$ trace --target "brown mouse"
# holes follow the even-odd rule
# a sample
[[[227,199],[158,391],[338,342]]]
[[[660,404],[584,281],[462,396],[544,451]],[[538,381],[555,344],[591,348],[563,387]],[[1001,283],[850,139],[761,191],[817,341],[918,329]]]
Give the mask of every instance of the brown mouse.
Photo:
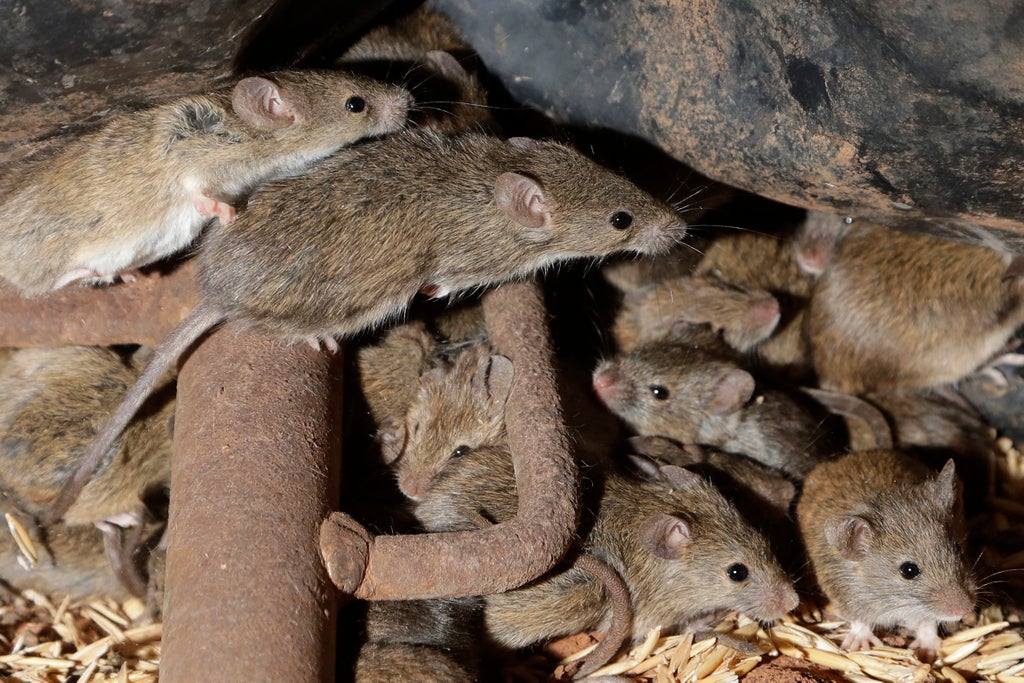
[[[83,454],[110,411],[139,375],[149,350],[145,348],[127,361],[112,350],[96,347],[61,347],[49,349],[24,349],[15,351],[9,362],[0,367],[0,451],[7,464],[0,475],[0,487],[27,515],[40,516],[51,506],[69,480]],[[132,560],[147,513],[142,499],[169,486],[174,398],[172,381],[165,384],[115,443],[104,463],[63,517],[65,525],[96,525],[108,538],[111,558],[119,575],[139,596],[146,591]]]
[[[602,560],[619,572],[629,589],[634,615],[632,635],[639,638],[656,626],[702,625],[699,620],[722,611],[740,610],[757,619],[775,620],[796,606],[798,597],[772,554],[765,539],[741,518],[737,510],[705,479],[680,467],[652,465],[636,477],[590,470],[602,479],[590,491],[589,520],[584,520],[581,550]],[[509,647],[522,647],[541,640],[594,628],[606,628],[610,617],[609,601],[599,582],[574,566],[555,570],[543,580],[521,589],[486,597],[485,623],[492,638]],[[472,450],[448,462],[414,512],[428,530],[437,531],[475,528],[481,517],[498,523],[514,516],[517,503],[511,457],[505,445],[491,445]]]
[[[348,611],[365,608],[364,641],[358,652],[354,667],[354,681],[371,683],[384,680],[406,683],[432,682],[443,683],[471,683],[479,679],[477,646],[480,629],[480,600],[476,598],[396,601],[372,601],[354,604]]]
[[[953,462],[949,460],[938,476],[911,457],[893,451],[881,450],[850,454],[819,466],[806,478],[796,510],[804,544],[819,585],[837,613],[852,624],[841,647],[854,650],[881,644],[872,628],[902,625],[916,630],[916,639],[910,644],[927,661],[934,659],[939,645],[938,624],[958,621],[973,612],[977,590],[963,548],[965,530]]]
[[[47,529],[45,541],[34,542],[33,545],[41,560],[34,566],[27,565],[12,535],[5,529],[0,530],[0,584],[15,591],[34,590],[51,595],[68,595],[76,601],[92,598],[109,598],[122,601],[134,595],[115,574],[105,550],[106,539],[99,529],[89,526],[78,526],[59,524]],[[11,514],[18,514],[17,510],[9,507]]]
[[[361,347],[356,354],[360,388],[374,422],[378,426],[401,423],[417,395],[420,377],[433,366],[440,352],[440,345],[427,331],[424,324],[418,320],[389,329],[378,343]]]
[[[800,381],[810,380],[811,364],[810,351],[804,332],[807,305],[814,282],[814,277],[803,271],[797,259],[793,236],[789,230],[783,230],[778,236],[747,231],[737,232],[723,232],[706,248],[704,257],[694,270],[694,275],[713,278],[718,281],[749,290],[765,290],[775,297],[780,307],[780,319],[771,335],[754,346],[751,351],[759,366]]]
[[[512,363],[507,357],[491,354],[487,344],[478,344],[467,348],[457,355],[451,365],[431,369],[419,378],[417,395],[411,404],[403,422],[383,426],[378,435],[385,461],[392,463],[399,489],[411,500],[421,500],[429,490],[438,473],[453,459],[482,446],[502,442],[505,434],[504,412],[514,375]]]
[[[811,276],[821,275],[832,261],[838,247],[854,222],[853,218],[834,215],[817,211],[809,210],[804,221],[797,229],[793,239],[793,248],[796,261],[801,270]]]
[[[794,477],[803,477],[822,459],[837,451],[840,443],[838,436],[824,420],[825,413],[801,397],[769,386],[759,389],[752,376],[704,335],[704,339],[669,339],[644,345],[630,354],[602,362],[593,373],[593,387],[599,398],[637,434],[669,437],[681,443],[713,446],[724,451],[742,454]]]
[[[840,243],[831,262],[815,283],[807,321],[807,331],[813,354],[814,367],[822,387],[853,394],[913,387],[932,387],[957,381],[997,355],[1024,319],[1024,283],[1018,278],[1005,278],[1010,257],[997,251],[919,235],[906,234],[859,221]]]
[[[504,140],[476,133],[447,138],[431,132],[410,131],[343,149],[309,174],[266,186],[251,198],[247,211],[232,223],[212,226],[200,251],[200,303],[158,348],[151,363],[89,449],[66,492],[49,514],[57,520],[155,383],[203,333],[226,320],[243,320],[283,337],[336,347],[336,340],[385,323],[402,313],[421,290],[438,297],[529,275],[572,257],[598,257],[621,251],[657,254],[683,237],[686,227],[675,211],[563,144],[519,138]]]
[[[0,275],[31,297],[80,280],[110,282],[121,273],[173,254],[189,245],[212,216],[227,224],[235,217],[235,204],[263,183],[305,172],[310,165],[359,138],[395,131],[404,125],[410,101],[407,91],[352,74],[324,71],[286,71],[242,79],[230,90],[194,95],[116,118],[100,130],[75,141],[57,156],[25,165],[0,190],[5,199],[0,206]]]
[[[680,276],[664,279],[648,285],[625,290],[620,311],[613,324],[612,335],[620,352],[629,352],[645,342],[668,336],[679,323],[692,324],[709,324],[712,330],[721,334],[723,339],[730,347],[742,352],[748,351],[771,335],[778,324],[781,314],[778,301],[766,290],[751,290],[727,284],[707,276]]]

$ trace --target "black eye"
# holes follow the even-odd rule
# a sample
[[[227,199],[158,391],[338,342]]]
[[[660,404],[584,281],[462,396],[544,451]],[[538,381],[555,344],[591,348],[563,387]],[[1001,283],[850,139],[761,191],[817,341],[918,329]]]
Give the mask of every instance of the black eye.
[[[348,99],[345,104],[345,108],[348,112],[355,113],[361,113],[365,108],[366,104],[364,98],[357,96],[353,96]]]
[[[912,580],[917,578],[921,573],[920,567],[913,562],[905,562],[899,566],[899,570],[902,577],[907,580]]]
[[[459,458],[470,452],[471,448],[465,445],[461,445],[454,449],[450,455],[451,458]]]
[[[633,221],[633,217],[630,213],[623,211],[618,211],[611,216],[610,221],[612,227],[618,230],[623,230],[629,228]]]
[[[735,563],[726,568],[727,574],[730,579],[731,580],[738,583],[746,580],[749,574],[749,571],[747,566],[741,563]]]
[[[655,398],[660,401],[667,400],[669,397],[669,391],[666,387],[659,385],[651,385],[649,389]]]

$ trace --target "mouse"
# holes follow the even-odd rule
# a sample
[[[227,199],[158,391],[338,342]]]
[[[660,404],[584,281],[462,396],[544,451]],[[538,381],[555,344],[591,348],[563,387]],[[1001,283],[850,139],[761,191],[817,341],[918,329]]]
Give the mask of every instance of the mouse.
[[[479,654],[477,645],[479,641],[481,598],[452,599],[358,602],[346,608],[346,612],[364,611],[362,641],[354,665],[354,681],[359,682],[394,681],[451,683],[479,681]]]
[[[240,79],[232,88],[179,98],[147,109],[118,116],[101,129],[72,142],[56,156],[23,165],[0,187],[0,275],[30,298],[78,281],[110,283],[122,273],[177,253],[189,245],[211,219],[230,224],[240,201],[265,182],[298,174],[344,145],[366,137],[396,131],[404,125],[411,100],[406,90],[354,74],[313,70],[280,72]]]
[[[1010,257],[1000,252],[922,235],[904,233],[861,221],[842,238],[828,267],[818,276],[810,302],[806,328],[815,368],[821,387],[854,395],[900,388],[926,388],[953,384],[981,366],[1002,350],[1024,318],[1024,285],[1019,278],[1006,277]]]
[[[95,598],[106,598],[123,601],[135,595],[113,571],[106,550],[106,538],[100,530],[92,526],[58,524],[48,528],[45,541],[33,541],[33,547],[41,559],[33,566],[27,564],[12,535],[5,530],[0,531],[0,583],[8,589],[17,591],[34,590],[49,595],[69,595],[72,600],[79,601]],[[5,512],[18,515],[17,510],[8,503]]]
[[[406,131],[343,149],[308,174],[264,186],[253,195],[245,213],[232,223],[212,225],[198,255],[200,302],[158,347],[150,364],[91,445],[73,479],[47,518],[57,520],[99,463],[100,458],[160,378],[201,335],[226,320],[244,321],[289,340],[304,340],[336,350],[337,340],[384,324],[401,315],[419,292],[437,298],[528,276],[571,258],[606,256],[616,252],[658,253],[685,237],[686,225],[673,209],[564,144],[525,138],[502,139],[473,132],[449,137],[429,131]]]
[[[10,360],[0,368],[0,452],[6,464],[0,476],[0,489],[16,501],[22,512],[33,517],[43,516],[59,495],[108,412],[137,378],[153,350],[142,347],[127,358],[110,349],[99,347],[59,347],[47,349],[22,349],[14,351]],[[91,525],[103,532],[116,573],[136,595],[145,595],[145,584],[135,567],[134,557],[148,514],[144,499],[169,487],[174,407],[174,379],[165,382],[109,450],[96,473],[63,517],[65,526]]]
[[[488,344],[476,344],[462,350],[449,365],[430,369],[419,378],[417,395],[411,403],[402,423],[387,424],[377,433],[384,460],[391,464],[399,489],[412,501],[421,500],[429,490],[437,474],[448,462],[484,445],[501,442],[505,433],[504,412],[514,377],[513,364],[507,357],[491,353]]]
[[[406,414],[416,398],[421,376],[439,361],[441,346],[428,331],[423,321],[411,321],[387,330],[379,342],[358,348],[356,356],[360,387],[372,419],[377,426],[396,425],[403,421]]]
[[[632,637],[642,637],[655,626],[704,627],[707,619],[721,611],[738,610],[765,622],[779,618],[797,605],[797,595],[765,540],[705,478],[682,467],[652,463],[627,474],[590,468],[585,519],[582,523],[580,552],[594,556],[616,570],[627,585],[633,612]],[[485,597],[485,624],[490,636],[500,644],[517,648],[566,634],[607,627],[612,614],[602,585],[574,564],[558,568],[539,581],[514,591]],[[428,531],[452,531],[478,527],[480,518],[499,523],[514,516],[517,504],[511,458],[506,444],[498,443],[474,449],[447,463],[426,495],[414,505],[414,513]]]
[[[959,496],[959,486],[951,459],[937,475],[912,457],[892,450],[874,450],[848,454],[818,466],[805,479],[797,505],[797,518],[804,544],[816,581],[838,615],[850,622],[850,629],[841,646],[854,651],[883,644],[873,632],[874,627],[905,626],[914,630],[917,638],[909,645],[926,661],[933,661],[939,646],[938,625],[961,620],[974,611],[977,588],[964,552],[965,526]]]
[[[751,373],[739,366],[707,331],[696,330],[690,339],[668,339],[644,345],[631,353],[601,362],[593,372],[593,388],[599,399],[637,435],[668,437],[680,443],[713,446],[724,451],[742,454],[797,479],[802,478],[819,462],[837,452],[842,447],[841,430],[837,432],[825,411],[804,397],[767,385],[759,386]]]
[[[779,302],[780,318],[771,334],[751,348],[748,357],[758,368],[771,371],[787,379],[803,383],[813,380],[811,356],[804,330],[807,308],[815,278],[801,269],[794,247],[794,236],[790,230],[784,228],[778,235],[747,231],[722,232],[707,246],[703,257],[694,270],[694,276],[712,278],[718,281],[749,290],[763,290],[768,292]]]
[[[780,320],[781,312],[778,301],[767,290],[749,289],[724,283],[710,276],[679,276],[623,291],[621,307],[613,322],[612,335],[619,352],[629,352],[644,342],[651,341],[670,335],[673,328],[681,322],[687,324],[707,324],[732,348],[741,352],[749,351],[772,335]]]

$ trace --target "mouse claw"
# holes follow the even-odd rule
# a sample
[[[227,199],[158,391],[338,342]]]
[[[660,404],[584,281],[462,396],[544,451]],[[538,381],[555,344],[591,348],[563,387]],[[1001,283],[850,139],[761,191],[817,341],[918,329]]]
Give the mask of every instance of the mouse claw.
[[[311,335],[304,338],[306,342],[312,349],[317,352],[324,350],[329,353],[334,354],[338,352],[339,348],[338,342],[334,337],[328,336],[321,337],[315,335]]]
[[[343,593],[352,595],[361,584],[367,567],[373,538],[369,531],[353,518],[342,512],[333,512],[321,523],[319,539],[320,552],[331,581]]]

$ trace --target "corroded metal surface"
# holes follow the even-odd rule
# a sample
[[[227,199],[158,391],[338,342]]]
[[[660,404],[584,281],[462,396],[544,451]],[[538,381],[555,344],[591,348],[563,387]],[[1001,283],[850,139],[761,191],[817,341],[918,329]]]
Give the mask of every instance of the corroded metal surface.
[[[160,676],[162,681],[246,681],[263,680],[304,682],[333,680],[335,593],[323,569],[316,541],[320,522],[337,503],[340,463],[340,359],[231,323],[210,336],[196,348],[179,375],[166,572],[164,640]]]

